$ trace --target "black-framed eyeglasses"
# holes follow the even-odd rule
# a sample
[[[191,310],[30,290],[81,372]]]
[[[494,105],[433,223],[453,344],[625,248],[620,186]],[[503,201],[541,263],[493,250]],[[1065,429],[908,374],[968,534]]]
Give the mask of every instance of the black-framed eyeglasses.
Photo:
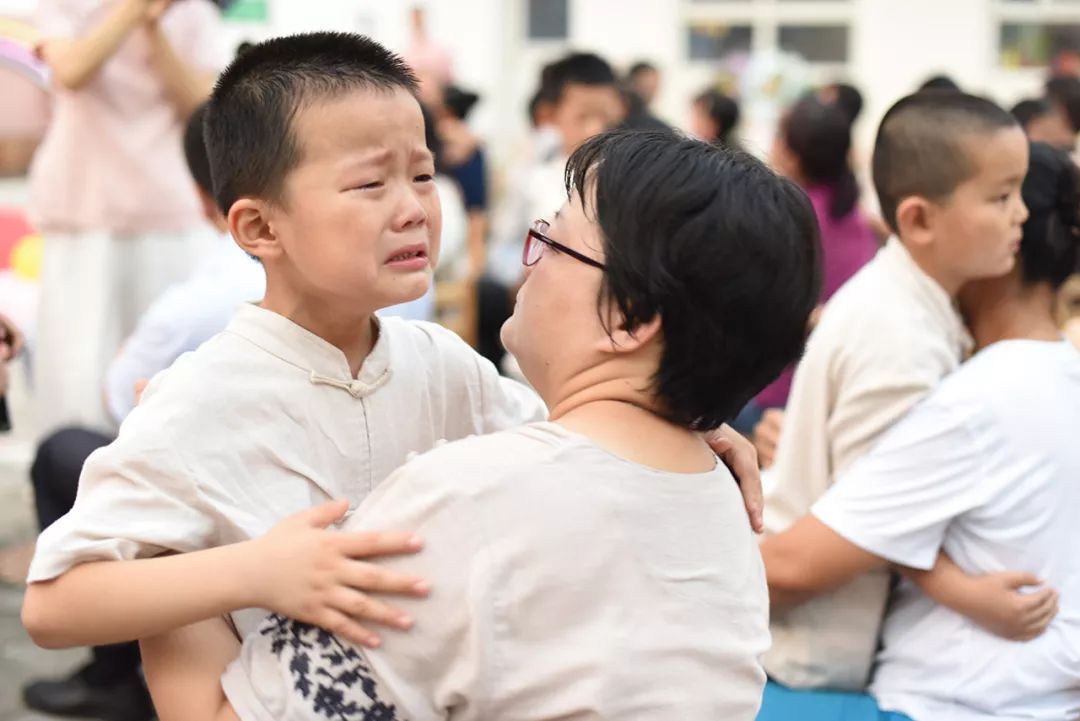
[[[530,267],[536,264],[543,255],[545,247],[549,246],[581,262],[601,270],[605,270],[604,264],[566,246],[550,238],[546,234],[550,226],[546,220],[536,220],[528,231],[526,237],[523,252],[523,264]]]

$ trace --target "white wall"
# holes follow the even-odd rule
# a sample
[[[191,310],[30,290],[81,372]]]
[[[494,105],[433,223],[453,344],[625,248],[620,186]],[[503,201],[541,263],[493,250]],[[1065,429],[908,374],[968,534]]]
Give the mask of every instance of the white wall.
[[[858,0],[852,37],[851,80],[864,92],[866,104],[859,134],[860,146],[869,147],[879,119],[893,102],[909,93],[934,74],[947,73],[963,87],[980,92],[993,91],[988,85],[996,59],[996,32],[989,9],[990,0]]]
[[[970,89],[989,94],[1007,105],[1039,90],[1041,71],[1003,71],[997,67],[997,19],[1002,14],[1027,12],[1041,3],[1007,3],[1002,0],[856,0],[825,2],[696,2],[692,0],[570,0],[570,37],[565,41],[526,41],[525,0],[270,0],[270,21],[265,25],[230,25],[232,42],[313,29],[339,29],[366,32],[394,49],[404,49],[409,37],[409,10],[418,3],[427,8],[431,34],[454,54],[457,82],[479,92],[483,98],[471,122],[488,139],[497,161],[526,130],[525,105],[536,84],[540,66],[570,49],[598,51],[623,71],[632,60],[648,59],[662,68],[664,80],[656,112],[677,125],[686,122],[690,98],[710,81],[715,69],[707,64],[686,61],[686,25],[689,17],[713,11],[763,17],[771,23],[780,11],[803,14],[809,20],[851,12],[850,61],[844,74],[864,91],[867,107],[857,132],[859,145],[868,148],[879,117],[889,105],[935,72],[947,72]],[[1080,19],[1080,3],[1047,2],[1056,17]],[[0,0],[0,13],[23,14],[33,8],[35,0]]]

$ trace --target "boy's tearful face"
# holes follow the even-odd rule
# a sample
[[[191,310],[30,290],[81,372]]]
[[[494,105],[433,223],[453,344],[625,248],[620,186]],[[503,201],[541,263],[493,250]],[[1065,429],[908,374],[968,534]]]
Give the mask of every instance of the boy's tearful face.
[[[442,212],[434,180],[434,160],[426,145],[423,118],[417,100],[405,90],[358,90],[302,106],[292,120],[292,131],[301,151],[300,163],[286,177],[282,203],[272,211],[269,220],[284,252],[284,279],[297,296],[317,299],[323,303],[341,302],[366,312],[416,299],[427,292],[438,256]]]
[[[1011,128],[973,138],[965,146],[974,170],[973,175],[957,187],[937,208],[934,232],[938,265],[958,284],[977,279],[1003,276],[1013,268],[1020,244],[1023,224],[1029,215],[1021,197],[1021,188],[1028,166],[1028,142],[1020,128]]]

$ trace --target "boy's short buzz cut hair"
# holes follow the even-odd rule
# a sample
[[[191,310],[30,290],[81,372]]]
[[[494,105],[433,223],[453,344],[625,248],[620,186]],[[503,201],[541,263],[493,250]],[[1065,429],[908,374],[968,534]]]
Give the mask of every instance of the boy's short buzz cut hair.
[[[981,136],[1019,126],[1015,118],[990,100],[956,91],[925,90],[901,99],[885,114],[878,132],[873,154],[873,178],[883,217],[893,231],[897,231],[897,208],[906,197],[919,196],[934,200],[944,199],[976,172],[971,151]]]
[[[335,97],[352,90],[365,89],[391,92],[401,89],[416,95],[417,78],[401,58],[373,40],[358,34],[338,32],[318,32],[275,38],[254,45],[232,62],[220,77],[210,98],[205,125],[206,144],[210,155],[215,199],[225,215],[238,198],[248,196],[280,201],[285,177],[301,161],[302,145],[293,132],[293,122],[299,110],[316,100]]]

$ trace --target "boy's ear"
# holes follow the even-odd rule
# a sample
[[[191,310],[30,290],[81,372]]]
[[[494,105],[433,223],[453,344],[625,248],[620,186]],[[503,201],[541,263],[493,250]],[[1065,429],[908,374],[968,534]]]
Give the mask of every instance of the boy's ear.
[[[270,207],[263,201],[251,198],[240,198],[230,208],[227,220],[230,232],[238,245],[248,254],[263,261],[277,257],[283,252],[270,219]]]
[[[928,246],[932,240],[932,228],[934,216],[934,205],[924,197],[918,196],[910,196],[903,199],[896,209],[896,229],[898,234],[905,242],[920,246]]]

